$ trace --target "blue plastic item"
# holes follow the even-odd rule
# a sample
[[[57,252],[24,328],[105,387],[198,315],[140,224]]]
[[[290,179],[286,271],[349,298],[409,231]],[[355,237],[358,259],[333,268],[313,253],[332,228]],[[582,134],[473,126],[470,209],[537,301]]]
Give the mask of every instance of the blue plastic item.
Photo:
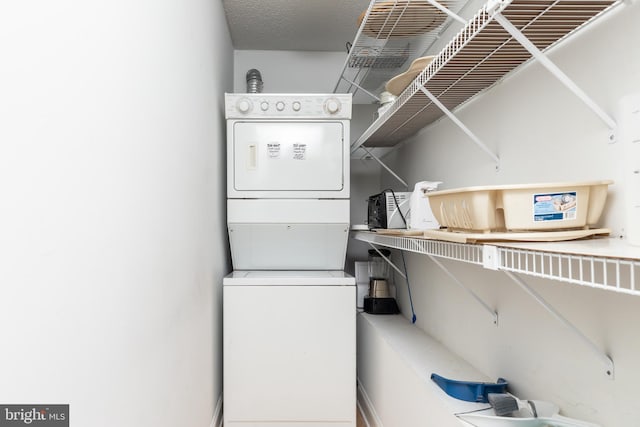
[[[463,401],[488,403],[488,393],[505,393],[508,383],[504,378],[498,378],[496,383],[489,383],[462,381],[447,379],[432,372],[431,378],[441,389],[450,396]]]

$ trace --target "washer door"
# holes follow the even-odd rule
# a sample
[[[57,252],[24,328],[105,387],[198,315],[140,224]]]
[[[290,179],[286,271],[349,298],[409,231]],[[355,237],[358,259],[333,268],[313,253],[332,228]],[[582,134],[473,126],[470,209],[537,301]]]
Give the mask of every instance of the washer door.
[[[319,122],[309,121],[283,122],[272,121],[268,122],[236,122],[233,126],[233,189],[237,191],[340,191],[345,187],[344,126],[341,122]]]

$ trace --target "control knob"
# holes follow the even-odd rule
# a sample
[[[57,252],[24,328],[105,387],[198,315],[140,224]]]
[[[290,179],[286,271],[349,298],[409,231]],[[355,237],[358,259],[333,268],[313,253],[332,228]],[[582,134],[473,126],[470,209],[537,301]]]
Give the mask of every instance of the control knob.
[[[294,101],[292,104],[292,109],[295,111],[300,111],[301,107],[301,103],[298,101]]]
[[[261,104],[261,110],[263,111],[267,111],[269,107],[269,103],[266,101],[262,101]]]
[[[326,111],[330,114],[335,114],[340,111],[340,106],[341,108],[340,102],[338,99],[334,98],[329,98],[325,103],[325,107]]]
[[[239,112],[244,113],[248,113],[251,109],[251,103],[248,99],[244,98],[242,98],[237,102],[236,106]]]
[[[281,101],[278,101],[276,104],[276,109],[279,111],[283,111],[285,107],[285,103]]]

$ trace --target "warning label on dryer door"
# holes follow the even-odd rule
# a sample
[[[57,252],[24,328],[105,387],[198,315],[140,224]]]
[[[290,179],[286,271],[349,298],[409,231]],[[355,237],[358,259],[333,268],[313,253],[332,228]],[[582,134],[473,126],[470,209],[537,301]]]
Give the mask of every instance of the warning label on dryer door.
[[[572,220],[576,219],[577,205],[577,194],[574,190],[570,192],[538,194],[534,194],[533,199],[533,205],[534,221],[553,221]]]
[[[306,158],[307,144],[301,143],[294,143],[293,146],[293,159],[296,160],[306,160]]]
[[[267,145],[267,149],[268,157],[272,159],[276,158],[280,158],[281,149],[280,147],[280,143],[268,143]]]

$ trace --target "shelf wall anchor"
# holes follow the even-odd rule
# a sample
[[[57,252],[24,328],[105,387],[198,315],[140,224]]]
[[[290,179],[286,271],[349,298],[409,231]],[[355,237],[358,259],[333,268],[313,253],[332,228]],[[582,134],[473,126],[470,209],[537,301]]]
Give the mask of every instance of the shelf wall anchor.
[[[407,183],[401,178],[383,162],[376,156],[366,147],[362,146],[358,147],[362,149],[369,155],[378,163],[388,172],[408,189],[409,187]]]
[[[496,164],[499,165],[499,157],[496,155],[469,129],[443,104],[429,91],[423,86],[419,88],[430,100],[452,120],[465,134],[471,138],[474,143],[493,159]]]
[[[434,257],[430,255],[427,256],[439,267],[459,286],[478,302],[485,310],[492,317],[494,325],[498,326],[498,313],[496,312],[478,296],[478,295],[468,288],[453,275],[441,262]]]
[[[510,278],[528,294],[533,298],[545,309],[551,314],[576,336],[599,358],[606,367],[605,373],[609,379],[614,379],[614,365],[612,359],[608,356],[577,328],[557,311],[532,288],[521,279],[513,273],[503,270],[506,275]]]
[[[538,61],[585,104],[608,126],[611,131],[609,138],[609,143],[615,142],[617,125],[615,121],[592,99],[558,67],[519,30],[501,13],[496,13],[493,18],[516,40]]]

